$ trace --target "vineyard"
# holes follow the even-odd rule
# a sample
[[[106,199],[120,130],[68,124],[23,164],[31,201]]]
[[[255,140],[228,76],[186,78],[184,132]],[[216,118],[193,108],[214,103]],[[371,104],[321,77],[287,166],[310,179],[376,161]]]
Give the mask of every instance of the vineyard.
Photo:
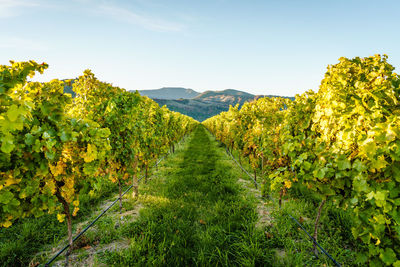
[[[400,95],[400,76],[393,72],[394,67],[387,63],[387,56],[377,55],[373,57],[348,59],[343,57],[338,64],[329,66],[318,92],[309,91],[296,97],[295,101],[279,98],[263,98],[245,105],[239,110],[235,107],[202,123],[232,151],[238,151],[239,160],[247,159],[256,179],[262,183],[263,195],[278,194],[279,206],[283,205],[282,198],[298,190],[305,191],[319,200],[314,226],[314,240],[318,237],[319,219],[327,203],[335,205],[338,209],[349,210],[354,218],[354,224],[351,230],[353,237],[363,243],[365,247],[356,254],[358,264],[367,264],[371,266],[400,265]]]
[[[137,174],[143,169],[147,180],[149,166],[170,149],[174,144],[191,131],[197,122],[188,117],[159,106],[150,99],[97,80],[93,74],[88,70],[73,83],[73,90],[76,94],[75,98],[63,93],[64,85],[70,85],[68,81],[53,80],[47,83],[27,82],[27,77],[33,77],[36,72],[42,73],[49,65],[31,61],[17,63],[11,62],[11,66],[0,66],[0,137],[1,141],[0,158],[0,201],[1,205],[0,224],[7,229],[15,221],[29,216],[40,217],[46,214],[56,214],[58,220],[67,222],[69,244],[72,246],[72,217],[78,215],[80,204],[80,190],[85,189],[87,194],[92,195],[96,194],[96,189],[105,183],[105,179],[117,184],[120,196],[123,185],[129,178],[134,186],[133,194],[137,194]]]
[[[387,56],[376,55],[372,57],[348,59],[341,57],[338,64],[329,66],[318,92],[309,91],[294,98],[266,97],[234,107],[200,123],[189,117],[169,110],[146,97],[100,81],[88,69],[74,81],[58,80],[42,83],[29,81],[35,74],[44,72],[48,65],[29,61],[0,66],[0,225],[0,266],[35,266],[48,262],[53,256],[55,266],[69,265],[130,266],[143,265],[198,266],[233,265],[248,266],[400,266],[400,77],[387,61]],[[97,224],[75,242],[73,238],[90,222]],[[76,96],[64,93],[64,86],[71,86]],[[67,255],[54,257],[64,246]]]

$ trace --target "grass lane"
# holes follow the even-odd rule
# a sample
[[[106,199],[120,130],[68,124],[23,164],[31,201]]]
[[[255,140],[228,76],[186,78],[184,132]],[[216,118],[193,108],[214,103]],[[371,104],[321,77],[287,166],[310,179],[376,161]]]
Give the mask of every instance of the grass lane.
[[[169,165],[161,175],[163,179],[152,179],[144,190],[144,199],[151,198],[151,205],[145,205],[138,220],[124,226],[123,236],[132,239],[129,248],[120,251],[106,252],[100,257],[101,261],[108,265],[124,266],[145,265],[158,266],[162,265],[179,266],[197,265],[204,266],[216,266],[239,265],[243,266],[272,265],[274,252],[268,249],[270,240],[266,239],[263,232],[254,228],[257,221],[256,201],[246,193],[238,183],[237,179],[240,175],[231,161],[227,160],[222,148],[218,147],[216,141],[212,142],[209,135],[204,128],[200,126],[196,130],[188,144],[187,148],[176,155],[175,160],[168,160]]]

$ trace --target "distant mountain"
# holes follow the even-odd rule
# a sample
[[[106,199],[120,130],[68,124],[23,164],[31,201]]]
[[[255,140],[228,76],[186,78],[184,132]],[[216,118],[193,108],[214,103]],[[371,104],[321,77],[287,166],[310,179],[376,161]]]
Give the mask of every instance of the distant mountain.
[[[208,99],[210,100],[214,98],[218,98],[221,96],[234,96],[251,98],[255,96],[255,95],[241,91],[233,89],[224,89],[226,90],[218,91],[206,91],[200,94],[195,98],[197,99],[201,99],[205,100]]]
[[[208,118],[218,114],[229,109],[229,105],[223,104],[225,103],[209,102],[200,100],[192,99],[178,99],[174,100],[168,99],[152,99],[155,101],[161,106],[166,105],[170,110],[182,113],[191,117],[199,121],[202,121]]]
[[[74,96],[75,98],[76,94],[72,89],[72,86],[66,85],[64,87],[64,93],[67,93],[72,95],[73,98]]]
[[[249,102],[264,96],[265,95],[254,95],[241,91],[232,89],[228,89],[220,91],[207,91],[202,93],[198,93],[190,89],[180,88],[162,88],[155,90],[145,90],[139,91],[139,93],[151,91],[154,93],[152,94],[145,94],[154,100],[161,106],[166,105],[169,109],[192,117],[199,121],[202,121],[219,113],[228,110],[230,105],[234,106],[239,103],[240,108],[245,102]],[[198,94],[193,97],[181,97],[184,90],[190,90],[192,91],[191,95]],[[173,98],[171,91],[179,92],[179,98]],[[168,97],[162,97],[166,95]]]
[[[191,99],[199,95],[200,93],[195,91],[191,89],[176,87],[163,87],[165,88],[150,90],[139,90],[140,95],[149,96],[147,97],[154,99],[182,99],[180,98],[187,99]]]
[[[73,86],[72,86],[75,81],[75,79],[65,79],[61,81],[65,82],[64,83],[64,93],[72,94],[70,95],[73,97],[77,96],[76,95],[76,93],[72,90]],[[67,84],[66,81],[69,81]]]
[[[198,100],[203,101],[214,103],[223,103],[229,107],[229,105],[235,105],[239,102],[240,106],[245,102],[254,100],[256,97],[255,95],[251,94],[245,92],[232,89],[225,89],[227,90],[219,91],[207,91],[195,97],[194,100]]]

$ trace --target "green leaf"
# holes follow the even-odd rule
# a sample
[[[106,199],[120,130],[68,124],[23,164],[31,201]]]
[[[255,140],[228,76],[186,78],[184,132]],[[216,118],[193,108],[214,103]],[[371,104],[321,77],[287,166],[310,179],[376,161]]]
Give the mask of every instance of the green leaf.
[[[388,193],[388,191],[377,191],[374,195],[375,200],[376,198],[376,205],[379,207],[384,207],[386,203],[386,196]],[[388,206],[387,208],[389,208]]]
[[[10,202],[8,203],[10,206],[14,206],[15,207],[20,205],[20,201],[15,198],[11,198]]]
[[[57,142],[57,141],[53,139],[50,139],[45,142],[46,148],[50,150]]]
[[[31,134],[29,133],[25,135],[25,144],[29,145],[33,145],[35,142],[35,137]]]
[[[356,262],[359,263],[364,263],[368,260],[368,256],[364,253],[361,253],[359,251],[356,255]]]
[[[41,110],[43,114],[47,116],[48,115],[49,115],[51,111],[53,106],[51,105],[53,104],[47,103],[43,103],[41,106]]]
[[[374,196],[375,199],[378,200],[385,200],[386,198],[386,192],[381,191],[377,191]]]
[[[65,131],[63,131],[60,136],[60,138],[62,142],[66,142],[69,141],[70,137]]]
[[[13,193],[12,193],[9,191],[1,190],[0,193],[0,203],[4,204],[8,204],[13,198],[14,197]]]
[[[45,131],[43,134],[43,138],[46,139],[51,138],[51,136],[48,131]]]
[[[324,185],[320,187],[320,190],[322,194],[326,196],[330,196],[335,195],[335,191],[332,189],[330,185]]]
[[[353,187],[356,192],[367,192],[369,187],[368,186],[366,179],[361,175],[357,175],[354,179],[353,182]]]
[[[310,162],[305,161],[304,160],[303,165],[304,170],[310,170],[310,169],[312,165]]]
[[[1,151],[8,154],[9,153],[15,148],[15,145],[14,145],[12,136],[9,135],[2,138],[2,140]]]
[[[33,147],[32,147],[35,152],[40,152],[41,150],[41,146],[42,148],[41,142],[37,139],[36,139],[34,144]]]
[[[337,163],[339,171],[340,170],[344,170],[349,169],[351,168],[351,164],[349,160],[346,158],[341,160],[340,159]]]
[[[350,202],[352,205],[356,205],[358,203],[358,199],[359,198],[355,197],[351,199]]]
[[[385,157],[378,157],[378,159],[372,159],[371,162],[371,168],[379,170],[387,166],[388,162],[383,158]]]
[[[18,107],[15,105],[11,105],[7,112],[8,119],[12,122],[16,121],[18,117],[20,114]]]
[[[398,166],[396,165],[398,164],[392,164],[391,167],[392,168],[393,176],[396,182],[400,182],[400,167]]]
[[[390,248],[386,248],[385,250],[380,253],[379,257],[382,261],[388,265],[393,264],[397,259],[395,252]]]
[[[370,267],[382,267],[382,263],[379,259],[375,258],[374,257],[371,261],[370,259],[369,266]]]
[[[370,200],[373,198],[374,198],[375,193],[372,191],[370,192],[366,195],[367,198],[365,199]]]
[[[45,154],[46,158],[51,159],[49,160],[54,160],[55,158],[55,153],[51,151],[46,151]]]
[[[384,215],[382,214],[377,214],[379,215],[375,215],[374,217],[377,223],[382,225],[386,223],[386,220]]]
[[[317,178],[321,179],[325,177],[325,168],[321,168],[320,170],[319,168],[315,175]]]
[[[370,242],[371,238],[372,237],[368,234],[364,234],[366,235],[359,236],[362,241],[367,244]]]
[[[352,168],[358,171],[359,172],[361,172],[367,169],[367,167],[358,159],[356,159],[353,163]]]
[[[384,201],[383,205],[384,209],[383,212],[387,213],[392,210],[392,206],[389,202],[385,201]]]

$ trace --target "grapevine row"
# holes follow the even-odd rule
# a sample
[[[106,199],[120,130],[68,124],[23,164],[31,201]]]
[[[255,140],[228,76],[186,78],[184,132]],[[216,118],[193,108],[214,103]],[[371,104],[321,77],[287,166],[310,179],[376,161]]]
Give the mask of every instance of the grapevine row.
[[[394,72],[394,67],[387,62],[387,56],[376,55],[372,57],[350,59],[340,58],[338,64],[329,66],[318,92],[309,91],[301,95],[297,95],[294,101],[283,98],[262,98],[246,104],[240,109],[236,106],[203,122],[210,131],[231,150],[235,149],[239,151],[239,157],[247,157],[256,177],[257,173],[262,177],[265,191],[278,191],[281,197],[292,186],[303,185],[311,192],[320,196],[321,201],[315,225],[315,239],[317,235],[317,228],[320,212],[327,201],[340,208],[349,210],[354,214],[355,225],[352,229],[353,236],[365,244],[368,250],[358,253],[357,262],[374,266],[391,265],[400,267],[400,76]]]
[[[148,166],[196,126],[197,122],[191,118],[159,106],[150,99],[100,81],[87,69],[84,74],[74,81],[53,80],[46,83],[28,82],[28,76],[33,77],[36,72],[42,73],[49,66],[45,63],[39,64],[33,61],[25,62],[11,62],[11,65],[0,65],[0,226],[9,227],[18,219],[30,216],[38,217],[48,213],[56,213],[60,222],[67,221],[69,242],[72,248],[72,218],[79,210],[79,191],[84,186],[89,186],[93,193],[97,185],[108,178],[119,185],[120,195],[122,186],[131,177],[135,189],[134,193],[137,197],[137,173],[144,169],[147,178]],[[71,85],[76,97],[64,93],[64,87]]]

